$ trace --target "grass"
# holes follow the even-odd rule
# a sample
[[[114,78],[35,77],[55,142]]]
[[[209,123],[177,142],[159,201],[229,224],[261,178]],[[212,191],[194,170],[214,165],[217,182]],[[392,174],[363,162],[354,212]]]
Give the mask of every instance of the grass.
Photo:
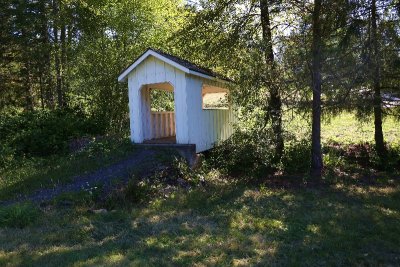
[[[372,172],[358,161],[349,162],[342,150],[337,152],[332,147],[323,160],[333,170],[325,174],[323,184],[310,184],[305,177],[277,178],[253,184],[228,178],[213,170],[206,175],[207,185],[189,190],[168,191],[168,194],[156,194],[151,200],[107,206],[114,209],[105,213],[93,214],[89,209],[106,207],[106,202],[93,202],[87,194],[77,194],[64,196],[50,204],[31,213],[28,204],[0,209],[0,266],[233,266],[349,266],[400,266],[400,173]],[[28,162],[17,167],[2,172],[0,183],[0,199],[24,189],[28,191],[42,185],[51,185],[56,180],[66,182],[71,176],[106,165],[134,152],[128,143],[104,144],[74,155]],[[373,137],[372,123],[358,124],[352,115],[345,113],[323,126],[324,144],[335,141],[345,146],[361,142],[371,142]],[[384,124],[385,138],[397,147],[400,138],[399,123],[387,119]],[[294,120],[291,124],[291,130],[299,136],[306,134],[305,127],[295,128],[305,122]],[[74,199],[73,204],[67,207],[61,203],[63,199]],[[19,225],[17,221],[26,219],[28,223]]]
[[[133,147],[127,138],[122,140],[107,140],[100,142],[94,144],[83,151],[69,155],[58,155],[42,158],[37,158],[23,159],[10,168],[0,170],[0,200],[5,200],[14,197],[19,194],[26,194],[31,192],[40,188],[50,188],[56,185],[69,182],[73,176],[83,174],[91,171],[111,164],[135,152]]]
[[[145,205],[101,214],[88,213],[85,206],[77,206],[71,209],[62,209],[56,206],[43,209],[40,221],[23,229],[7,228],[0,230],[0,265],[17,266],[153,266],[218,266],[279,265],[283,266],[356,265],[400,265],[400,248],[397,243],[400,238],[400,186],[397,180],[389,180],[373,185],[344,185],[340,183],[330,186],[289,188],[285,189],[267,186],[248,186],[231,182],[210,182],[207,188],[201,188],[188,192],[177,192],[169,198],[157,198]]]
[[[324,122],[322,129],[322,137],[324,141],[330,140],[344,144],[351,144],[365,142],[374,143],[374,125],[372,119],[367,122],[358,122],[355,117],[355,116],[349,113],[342,113],[341,115],[333,118],[329,121]],[[400,145],[400,123],[393,118],[385,118],[383,125],[383,129],[385,140],[388,143],[394,146]]]
[[[354,114],[348,112],[344,112],[339,115],[322,121],[321,134],[322,142],[325,143],[333,141],[343,144],[374,143],[374,129],[373,118],[371,118],[367,121],[361,122],[357,120]],[[308,119],[297,116],[293,117],[289,114],[286,114],[285,119],[287,129],[288,127],[289,132],[295,135],[297,139],[309,138],[311,129],[309,125],[311,125]],[[400,146],[400,122],[395,120],[393,117],[384,118],[383,127],[384,137],[386,142],[394,146]]]

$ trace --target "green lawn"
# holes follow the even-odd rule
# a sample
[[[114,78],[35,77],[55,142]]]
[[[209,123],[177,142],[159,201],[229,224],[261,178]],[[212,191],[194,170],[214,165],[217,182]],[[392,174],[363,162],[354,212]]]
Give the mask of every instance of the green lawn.
[[[343,144],[348,144],[363,143],[367,142],[372,143],[374,142],[374,129],[373,118],[371,118],[365,122],[361,122],[356,119],[355,115],[344,111],[343,113],[332,118],[323,120],[321,130],[321,135],[323,143],[327,143],[329,141],[334,141]],[[310,123],[309,119],[303,118],[299,116],[291,116],[290,114],[286,114],[285,119],[287,127],[290,133],[294,134],[298,139],[309,138],[311,129]],[[396,121],[393,117],[389,117],[384,119],[383,126],[384,137],[386,142],[394,146],[400,146],[400,121]]]
[[[305,188],[280,189],[266,186],[247,186],[238,184],[213,182],[205,189],[197,189],[190,192],[177,192],[167,199],[157,198],[147,204],[104,214],[89,214],[85,205],[67,209],[55,206],[44,209],[38,221],[23,229],[4,228],[0,230],[0,265],[17,266],[102,266],[106,265],[121,266],[215,266],[282,265],[306,266],[369,265],[394,266],[400,264],[400,186],[398,181],[390,180],[373,185],[337,185]]]
[[[325,141],[332,140],[341,143],[347,144],[365,142],[374,143],[374,126],[372,117],[368,122],[360,122],[355,119],[355,116],[349,113],[344,113],[339,116],[335,117],[329,121],[324,122],[322,129],[322,137]],[[400,122],[396,121],[392,118],[385,118],[383,125],[383,129],[385,141],[390,144],[396,146],[400,145]]]
[[[9,199],[19,194],[27,194],[40,188],[50,188],[60,183],[68,183],[73,176],[83,174],[108,165],[121,159],[135,152],[133,147],[128,139],[117,140],[111,139],[95,143],[87,148],[86,150],[69,155],[56,155],[45,158],[38,158],[22,159],[15,163],[15,165],[3,170],[0,169],[0,201]]]
[[[374,171],[368,179],[362,178],[363,168],[354,161],[349,168],[341,169],[349,163],[340,154],[325,156],[333,170],[326,175],[324,184],[305,185],[306,178],[299,176],[292,178],[283,177],[274,182],[247,184],[227,178],[212,169],[206,176],[207,186],[188,191],[182,190],[175,191],[167,197],[160,194],[140,204],[127,203],[103,214],[90,214],[89,209],[107,207],[101,202],[94,203],[89,193],[66,196],[76,202],[67,208],[62,199],[31,213],[29,206],[23,211],[19,208],[0,208],[0,266],[231,266],[268,265],[289,266],[346,266],[350,265],[373,266],[400,266],[400,178],[397,172],[387,173]],[[104,144],[76,155],[32,160],[0,172],[0,200],[21,192],[29,192],[42,185],[53,185],[55,180],[67,183],[70,176],[89,171],[111,163],[133,152],[132,147],[123,142],[116,144]],[[359,125],[350,114],[344,114],[323,125],[323,137],[325,143],[331,140],[345,144],[373,141],[373,128],[371,124]],[[399,123],[391,120],[386,120],[384,126],[386,139],[398,147],[400,138]],[[302,120],[295,120],[291,122],[291,131],[299,136],[307,131],[304,126],[295,125]],[[5,217],[25,222],[29,225],[20,229],[5,221]],[[367,167],[366,176],[371,174]]]

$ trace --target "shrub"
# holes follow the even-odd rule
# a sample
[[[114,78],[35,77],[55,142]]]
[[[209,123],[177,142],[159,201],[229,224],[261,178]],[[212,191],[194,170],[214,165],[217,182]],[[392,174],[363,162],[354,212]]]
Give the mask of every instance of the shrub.
[[[0,208],[0,227],[23,228],[34,223],[39,217],[40,213],[38,209],[31,204],[27,203],[17,204],[10,206]]]
[[[150,196],[151,192],[151,187],[148,182],[148,181],[143,180],[141,181],[134,178],[128,182],[128,183],[125,189],[125,195],[127,200],[134,203],[140,203],[146,200]]]
[[[14,161],[15,155],[15,150],[6,144],[0,143],[0,168],[3,167],[9,167],[12,163]]]
[[[330,140],[324,148],[324,163],[327,168],[335,168],[342,167],[340,168],[358,167],[367,170],[372,169],[390,171],[400,170],[400,147],[395,145],[387,146],[387,156],[383,162],[379,158],[374,145],[369,143],[344,144],[344,145]]]
[[[207,162],[212,167],[220,170],[229,175],[259,176],[270,172],[277,168],[277,163],[274,161],[272,145],[268,140],[272,140],[267,136],[263,138],[241,132],[236,132],[227,140],[220,144],[208,153],[207,158]]]
[[[212,167],[220,170],[229,175],[255,177],[263,177],[267,174],[271,174],[278,170],[282,171],[288,174],[299,173],[305,173],[309,171],[310,167],[310,143],[306,140],[297,140],[286,142],[284,152],[282,157],[279,161],[274,156],[274,149],[268,131],[264,136],[258,135],[253,135],[237,132],[232,137],[222,143],[207,154],[207,162]]]
[[[127,206],[131,206],[131,204],[140,204],[144,202],[149,199],[153,195],[154,191],[151,185],[149,180],[147,179],[140,180],[133,176],[126,185],[113,190],[108,194],[104,200],[104,204],[107,209],[113,209],[116,207]]]
[[[304,173],[309,172],[310,168],[311,144],[306,140],[302,140],[298,141],[288,142],[285,145],[284,154],[281,161],[281,168],[284,172],[289,174],[300,173]]]
[[[103,130],[96,121],[79,110],[70,110],[55,110],[54,111],[44,110],[14,114],[2,115],[0,118],[0,148],[1,152],[6,151],[5,156],[0,157],[0,165],[6,165],[9,160],[14,156],[21,156],[25,155],[32,156],[44,156],[66,152],[68,148],[68,144],[71,139],[83,136],[101,134]]]

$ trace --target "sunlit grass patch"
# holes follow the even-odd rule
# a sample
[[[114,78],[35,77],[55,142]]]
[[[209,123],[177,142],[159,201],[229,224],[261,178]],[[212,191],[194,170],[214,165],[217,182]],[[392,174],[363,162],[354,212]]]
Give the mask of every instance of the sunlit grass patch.
[[[329,185],[319,188],[273,189],[274,188],[240,185],[210,185],[208,190],[198,189],[188,192],[181,191],[175,198],[160,198],[147,203],[103,214],[90,214],[79,206],[67,209],[51,208],[46,210],[41,220],[25,229],[0,229],[0,263],[10,263],[10,266],[28,265],[52,266],[59,264],[78,266],[98,265],[109,266],[122,266],[127,264],[172,266],[181,265],[201,266],[214,265],[232,266],[237,265],[289,265],[294,264],[317,265],[323,262],[328,265],[346,264],[397,265],[399,261],[400,249],[397,244],[400,237],[400,189],[396,180],[373,186],[360,184],[349,187]]]
[[[305,176],[295,175],[291,178],[278,176],[272,184],[265,177],[257,183],[247,183],[239,177],[224,177],[219,170],[212,170],[207,176],[205,186],[194,187],[189,190],[178,188],[169,194],[151,194],[138,201],[128,201],[123,205],[111,205],[107,212],[96,214],[87,211],[102,207],[103,202],[95,203],[84,195],[68,194],[40,208],[40,216],[31,224],[22,229],[6,227],[0,227],[0,265],[19,266],[196,266],[264,266],[369,265],[400,266],[400,185],[399,177],[392,173],[372,171],[356,173],[365,169],[364,154],[359,154],[361,147],[352,146],[349,151],[341,148],[329,150],[325,158],[326,166],[338,170],[324,175],[324,181],[314,187]],[[134,186],[130,192],[135,194],[143,188]],[[374,175],[370,180],[363,180],[363,174]],[[346,155],[348,151],[356,156],[350,160]],[[63,201],[73,202],[71,205],[59,205]],[[299,154],[297,160],[305,161],[303,154]],[[346,128],[351,118],[341,127]],[[333,134],[335,130],[326,128]],[[337,173],[344,173],[340,178]],[[398,134],[392,131],[393,137]]]
[[[373,118],[359,122],[354,114],[347,112],[343,112],[336,116],[324,119],[322,122],[321,135],[323,143],[334,141],[343,144],[372,143],[374,142],[374,125]],[[292,134],[294,134],[298,140],[310,137],[310,120],[307,118],[303,118],[298,115],[285,114],[285,118],[287,130]],[[383,124],[383,129],[385,141],[394,146],[400,145],[400,122],[395,120],[392,116],[384,119]]]

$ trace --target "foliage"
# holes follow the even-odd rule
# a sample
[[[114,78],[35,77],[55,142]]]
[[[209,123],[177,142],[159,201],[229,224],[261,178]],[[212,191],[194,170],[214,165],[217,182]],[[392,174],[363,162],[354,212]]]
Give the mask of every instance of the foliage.
[[[174,103],[174,94],[175,93],[162,90],[158,90],[156,89],[150,91],[151,105],[151,110],[154,111],[158,112],[165,111],[174,111],[175,108]]]
[[[14,198],[22,194],[28,194],[41,188],[50,188],[70,182],[72,177],[102,168],[114,163],[136,153],[129,139],[125,138],[104,138],[100,140],[92,140],[90,144],[81,150],[74,153],[65,155],[61,154],[46,157],[20,158],[16,158],[8,168],[0,169],[0,200]]]
[[[400,171],[400,159],[399,146],[393,145],[387,147],[388,152],[388,156],[383,169],[380,157],[378,155],[374,146],[369,143],[364,143],[342,144],[335,142],[328,142],[324,148],[325,162],[327,170],[333,172],[340,170],[352,173],[360,172],[367,175],[377,170],[386,171],[390,173]]]
[[[188,190],[204,184],[204,172],[200,169],[194,170],[189,167],[186,160],[177,155],[178,156],[169,157],[169,160],[163,163],[164,167],[160,170],[154,171],[154,173],[148,176],[142,177],[136,175],[132,176],[127,184],[119,187],[108,194],[104,202],[107,208],[126,207],[131,207],[132,204],[142,204],[147,202],[152,199],[162,196],[163,197],[169,197],[174,195],[174,193],[182,189]]]
[[[96,135],[104,133],[104,129],[93,119],[89,117],[79,110],[56,110],[52,111],[44,110],[33,112],[27,112],[16,114],[5,115],[0,117],[0,135],[1,149],[6,155],[10,155],[1,162],[3,165],[9,161],[8,157],[11,157],[13,152],[15,156],[22,156],[26,155],[33,156],[46,156],[59,153],[67,152],[69,143],[74,138]]]
[[[30,111],[38,109],[61,109],[77,106],[101,122],[109,132],[128,132],[127,91],[126,84],[118,83],[117,78],[120,72],[148,47],[168,49],[167,40],[173,32],[180,28],[185,14],[181,1],[169,0],[120,1],[68,0],[19,1],[5,0],[0,5],[0,13],[5,22],[0,25],[1,50],[0,65],[1,82],[0,93],[0,111],[4,112],[13,109]]]
[[[246,121],[248,132],[238,131],[229,139],[219,145],[207,154],[207,162],[214,168],[236,177],[251,176],[264,178],[268,175],[278,171],[288,174],[303,174],[309,172],[310,166],[308,159],[310,155],[310,143],[308,138],[309,132],[304,125],[309,125],[309,121],[298,114],[294,116],[285,113],[286,141],[284,153],[281,161],[275,161],[272,152],[269,148],[268,131],[256,135],[252,124],[257,122]],[[374,126],[372,122],[359,122],[354,114],[348,112],[344,112],[339,115],[332,117],[328,116],[322,123],[322,135],[324,162],[328,172],[335,169],[350,169],[354,171],[358,169],[364,169],[373,170],[378,168],[379,162],[375,149],[372,145],[373,141]],[[388,157],[385,163],[385,170],[390,171],[398,169],[400,133],[397,129],[400,124],[392,118],[387,118],[384,122],[383,127],[386,133],[385,137],[388,141]],[[358,153],[362,153],[365,160],[354,165],[354,156],[345,152],[352,148]],[[361,158],[359,154],[357,160]]]
[[[235,134],[212,150],[208,156],[208,162],[211,167],[219,169],[230,175],[241,176],[241,175],[250,176],[258,176],[268,174],[277,167],[273,160],[273,154],[270,148],[271,145],[268,141],[265,134],[258,136],[253,136],[247,133],[241,132],[236,132]]]
[[[21,204],[16,204],[9,206],[4,207],[0,207],[0,227],[24,228],[36,222],[40,215],[40,212],[37,207],[31,204],[27,203],[23,203]]]
[[[289,143],[285,146],[284,154],[281,163],[281,169],[287,174],[303,174],[309,172],[310,168],[310,164],[308,160],[307,160],[310,156],[310,149],[311,145],[309,141],[304,139],[297,141],[293,141]]]

